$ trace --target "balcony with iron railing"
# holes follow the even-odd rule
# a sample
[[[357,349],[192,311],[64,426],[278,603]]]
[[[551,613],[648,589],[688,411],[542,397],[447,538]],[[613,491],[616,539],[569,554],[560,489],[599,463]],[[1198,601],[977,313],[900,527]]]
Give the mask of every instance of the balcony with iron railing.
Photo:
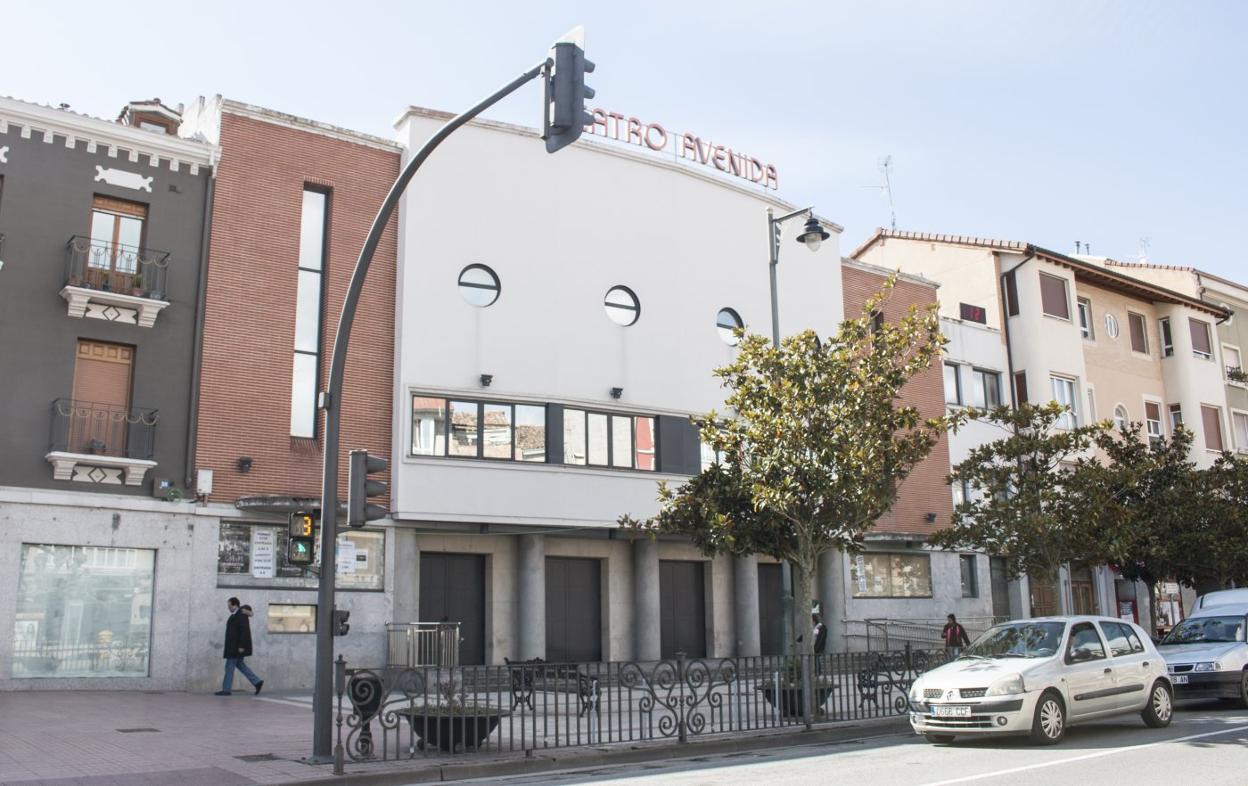
[[[55,480],[71,480],[102,484],[140,486],[148,470],[157,466],[154,456],[155,432],[159,417],[158,410],[68,399],[63,398],[53,401],[51,409],[49,451],[45,458],[53,465]]]
[[[65,280],[60,294],[68,303],[68,316],[80,318],[93,318],[148,327],[154,326],[158,313],[170,304],[165,297],[170,256],[168,252],[96,240],[83,236],[72,236],[66,245]]]

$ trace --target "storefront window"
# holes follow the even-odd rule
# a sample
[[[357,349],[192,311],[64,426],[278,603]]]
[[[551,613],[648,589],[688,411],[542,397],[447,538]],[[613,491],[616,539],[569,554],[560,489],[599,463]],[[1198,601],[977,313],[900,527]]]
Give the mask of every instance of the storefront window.
[[[22,544],[13,640],[12,677],[17,678],[54,677],[144,677],[148,676],[155,550],[82,546]]]
[[[869,554],[856,555],[851,571],[855,597],[932,597],[930,558],[925,554]]]
[[[287,559],[289,538],[288,527],[225,522],[220,527],[218,551],[218,587],[297,587],[316,588],[318,584],[315,574],[308,567],[290,564]],[[339,535],[337,550],[338,567],[336,584],[339,589],[354,590],[384,590],[384,531],[360,530]],[[314,567],[320,564],[319,537],[315,542]]]
[[[317,608],[315,604],[271,604],[267,608],[266,628],[269,633],[315,633]]]

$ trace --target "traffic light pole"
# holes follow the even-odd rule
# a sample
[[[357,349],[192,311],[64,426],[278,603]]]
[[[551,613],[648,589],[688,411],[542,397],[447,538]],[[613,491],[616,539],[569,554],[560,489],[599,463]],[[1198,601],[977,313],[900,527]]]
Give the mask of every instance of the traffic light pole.
[[[335,601],[339,442],[342,405],[341,396],[347,352],[353,320],[366,276],[385,229],[405,189],[417,171],[429,156],[448,136],[488,108],[544,72],[550,65],[550,60],[543,60],[467,111],[453,118],[434,134],[406,165],[386,196],[372,225],[351,278],[335,335],[328,384],[320,399],[320,408],[325,411],[324,452],[321,505],[321,566],[318,593],[315,684],[313,703],[314,716],[313,761],[324,762],[332,760],[333,702],[333,614]]]

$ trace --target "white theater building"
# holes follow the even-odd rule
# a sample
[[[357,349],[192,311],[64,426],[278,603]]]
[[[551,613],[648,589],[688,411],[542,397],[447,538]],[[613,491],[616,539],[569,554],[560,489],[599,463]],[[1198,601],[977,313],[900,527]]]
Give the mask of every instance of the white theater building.
[[[682,650],[691,656],[753,654],[775,645],[766,632],[780,605],[776,592],[759,593],[759,575],[770,588],[776,566],[730,557],[707,559],[685,541],[634,539],[616,523],[624,513],[640,518],[655,514],[658,481],[678,484],[701,469],[700,443],[688,417],[722,407],[724,393],[711,371],[734,357],[729,326],[736,317],[756,333],[770,331],[766,210],[793,211],[769,189],[776,170],[698,146],[703,158],[650,149],[656,133],[617,139],[589,136],[555,155],[547,154],[536,130],[480,120],[455,133],[425,164],[406,192],[400,216],[392,508],[395,526],[395,615],[398,620],[462,622],[462,663],[501,663],[503,659],[594,660],[653,659]],[[839,226],[824,222],[832,236],[813,254],[794,242],[804,216],[787,223],[780,256],[778,299],[782,334],[811,327],[828,336],[842,319]],[[396,123],[409,157],[448,117],[412,107]],[[768,173],[757,183],[735,171]]]

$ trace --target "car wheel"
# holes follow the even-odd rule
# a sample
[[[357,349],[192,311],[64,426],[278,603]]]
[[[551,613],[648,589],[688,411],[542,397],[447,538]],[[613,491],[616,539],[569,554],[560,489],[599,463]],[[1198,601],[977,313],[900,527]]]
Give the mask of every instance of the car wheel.
[[[1059,694],[1055,691],[1050,690],[1041,695],[1036,706],[1030,738],[1034,745],[1051,745],[1060,742],[1064,736],[1066,729],[1065,707]]]
[[[1173,714],[1173,701],[1170,687],[1163,680],[1157,680],[1152,686],[1146,706],[1141,712],[1141,716],[1146,725],[1152,728],[1162,728],[1170,725]]]
[[[937,744],[948,744],[953,742],[956,736],[952,735],[927,733],[926,733],[924,735],[926,740],[930,743]]]
[[[1246,668],[1243,673],[1241,678],[1239,690],[1239,702],[1243,707],[1248,708],[1248,668]]]

